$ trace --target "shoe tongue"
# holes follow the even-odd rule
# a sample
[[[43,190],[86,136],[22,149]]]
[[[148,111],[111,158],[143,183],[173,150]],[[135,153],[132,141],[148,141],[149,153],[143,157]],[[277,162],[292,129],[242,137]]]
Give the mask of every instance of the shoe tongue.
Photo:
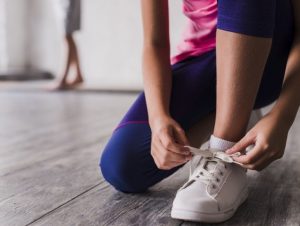
[[[200,173],[198,172],[202,170],[200,169],[204,169],[211,173],[213,173],[216,169],[217,163],[218,165],[217,161],[212,159],[208,157],[199,157],[201,158],[197,160],[199,161],[194,165],[196,166],[194,171],[192,172],[196,173]],[[210,149],[210,151],[214,152],[217,151],[221,151],[217,149]]]
[[[211,173],[214,171],[215,171],[216,165],[217,165],[217,161],[209,159],[209,158],[204,159],[206,160],[206,161],[203,166],[204,169]],[[222,150],[215,149],[211,149],[212,152],[220,151]]]
[[[214,171],[215,171],[215,170],[217,163],[217,162],[212,160],[206,159],[206,161],[203,166],[204,169],[211,173]]]

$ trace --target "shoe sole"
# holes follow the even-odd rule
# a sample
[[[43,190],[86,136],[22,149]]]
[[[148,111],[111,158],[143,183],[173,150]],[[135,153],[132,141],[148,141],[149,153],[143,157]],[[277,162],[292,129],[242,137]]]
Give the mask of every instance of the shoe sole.
[[[242,203],[244,203],[248,196],[248,190],[247,188],[243,190],[241,198],[239,199],[233,207],[228,210],[222,212],[214,213],[206,213],[194,211],[172,208],[171,215],[172,218],[177,219],[189,221],[201,222],[206,223],[218,223],[223,222],[231,218]]]

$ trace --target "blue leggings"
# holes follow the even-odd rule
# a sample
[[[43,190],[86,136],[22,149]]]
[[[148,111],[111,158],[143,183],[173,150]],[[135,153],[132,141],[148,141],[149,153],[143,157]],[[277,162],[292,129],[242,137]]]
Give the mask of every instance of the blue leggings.
[[[273,38],[273,44],[264,71],[255,103],[254,109],[260,108],[269,104],[276,100],[280,93],[287,61],[293,38],[293,29],[292,7],[289,0],[218,0],[218,29],[260,37]],[[103,152],[100,162],[100,168],[105,179],[119,191],[128,192],[143,192],[149,187],[174,173],[179,167],[169,170],[160,170],[156,166],[150,152],[151,138],[151,131],[148,122],[147,108],[143,91],[135,101],[114,131]],[[212,50],[202,55],[190,58],[172,65],[173,80],[170,104],[170,111],[173,118],[186,130],[196,123],[203,117],[215,111],[216,103],[216,52]]]

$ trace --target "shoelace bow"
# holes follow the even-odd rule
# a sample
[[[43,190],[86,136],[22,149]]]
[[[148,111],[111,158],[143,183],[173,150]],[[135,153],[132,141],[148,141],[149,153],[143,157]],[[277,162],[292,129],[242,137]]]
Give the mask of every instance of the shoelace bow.
[[[241,153],[239,152],[229,155],[224,152],[212,149],[211,148],[207,149],[200,149],[188,146],[187,146],[194,156],[200,156],[202,157],[201,161],[206,161],[201,165],[205,166],[207,163],[212,161],[218,163],[223,163],[223,167],[226,168],[225,162],[226,163],[233,163],[241,165],[237,162],[231,157],[237,157],[241,155]],[[196,175],[195,174],[193,179],[201,179],[204,183],[208,184],[210,181],[214,181],[216,177],[215,175],[202,167],[202,168]],[[190,179],[192,179],[191,177],[193,173],[192,159],[190,162]],[[219,173],[222,175],[224,173],[220,171]]]

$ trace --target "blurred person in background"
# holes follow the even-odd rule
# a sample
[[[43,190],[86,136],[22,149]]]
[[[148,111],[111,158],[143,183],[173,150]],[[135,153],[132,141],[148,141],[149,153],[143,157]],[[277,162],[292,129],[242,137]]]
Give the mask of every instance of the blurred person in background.
[[[64,12],[65,34],[65,41],[67,45],[67,58],[63,75],[59,79],[55,85],[54,90],[72,89],[83,83],[83,78],[80,66],[80,62],[77,48],[76,43],[73,36],[74,32],[80,30],[81,10],[81,0],[61,0],[60,2]],[[71,75],[70,70],[73,66],[75,70],[75,76],[72,80],[68,79]]]

